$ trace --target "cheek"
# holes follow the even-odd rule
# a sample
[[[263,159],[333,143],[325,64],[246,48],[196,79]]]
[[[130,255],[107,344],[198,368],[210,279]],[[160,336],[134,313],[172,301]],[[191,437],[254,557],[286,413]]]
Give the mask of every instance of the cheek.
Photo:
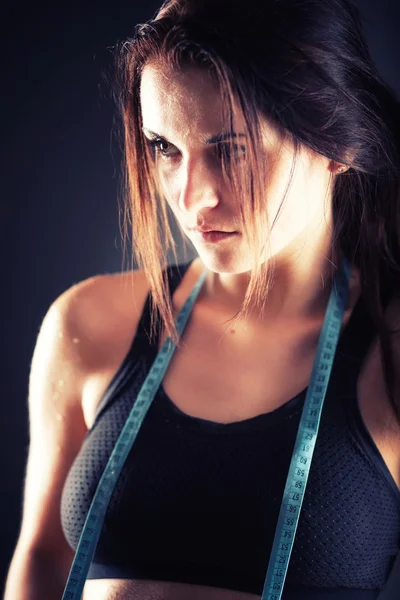
[[[167,168],[163,165],[158,163],[155,167],[154,175],[158,183],[159,188],[161,192],[165,197],[167,201],[170,205],[174,204],[174,198],[176,198],[177,184],[177,180],[170,169]]]
[[[271,235],[279,236],[288,241],[298,235],[314,222],[316,215],[313,188],[305,186],[301,179],[294,178],[288,190],[286,190],[288,179],[286,178],[283,186],[279,181],[268,194],[267,211],[270,226],[275,222]]]
[[[179,191],[176,185],[171,182],[165,182],[162,188],[165,199],[168,204],[173,212],[176,213],[178,212],[178,207]]]

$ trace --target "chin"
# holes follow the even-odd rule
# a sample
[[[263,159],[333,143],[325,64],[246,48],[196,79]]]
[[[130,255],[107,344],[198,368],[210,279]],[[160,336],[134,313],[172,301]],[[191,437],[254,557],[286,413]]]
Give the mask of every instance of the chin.
[[[208,270],[216,273],[239,274],[251,271],[252,267],[252,257],[250,256],[246,257],[243,253],[239,251],[235,252],[231,251],[220,252],[206,251],[203,249],[196,249],[199,257]]]

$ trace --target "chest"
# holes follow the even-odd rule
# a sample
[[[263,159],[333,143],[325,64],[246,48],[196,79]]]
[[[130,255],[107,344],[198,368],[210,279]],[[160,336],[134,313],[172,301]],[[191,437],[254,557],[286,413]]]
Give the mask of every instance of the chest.
[[[182,347],[175,350],[162,382],[162,387],[170,399],[181,411],[194,417],[221,423],[227,423],[249,419],[257,415],[274,411],[304,390],[309,384],[322,323],[307,324],[288,323],[284,326],[269,327],[268,336],[254,335],[254,331],[218,325],[210,325],[211,321],[199,312],[194,311],[185,329]],[[400,491],[400,432],[385,389],[383,373],[380,362],[378,341],[374,341],[367,354],[359,374],[357,385],[357,401],[362,419],[396,485]],[[92,375],[88,380],[84,390],[83,407],[88,430],[93,425],[98,405],[127,351],[127,339],[118,353],[118,345],[113,353],[114,360],[108,369]],[[346,326],[351,315],[351,310],[344,314],[342,332]],[[159,340],[159,350],[166,338],[164,333]]]
[[[228,423],[251,418],[257,415],[275,410],[303,391],[309,385],[322,324],[309,325],[288,324],[284,327],[271,328],[268,338],[255,341],[256,337],[227,329],[225,333],[211,328],[197,326],[194,320],[189,322],[185,336],[185,346],[175,351],[163,380],[162,385],[167,395],[180,410],[192,416],[221,423]],[[378,341],[374,340],[366,356],[357,380],[357,402],[362,420],[381,455],[396,485],[400,491],[400,431],[385,388],[383,369],[380,362]],[[344,315],[342,332],[346,327],[351,315],[350,311]],[[165,338],[161,336],[159,350]]]
[[[258,339],[251,331],[243,332],[240,326],[230,329],[197,323],[194,319],[189,322],[185,331],[183,347],[176,349],[163,379],[162,385],[167,395],[179,409],[192,416],[221,423],[227,423],[248,419],[260,414],[273,411],[307,387],[313,364],[314,332],[304,328],[295,335],[292,327],[270,329],[267,344],[265,339]],[[165,338],[164,334],[159,341],[159,350]]]

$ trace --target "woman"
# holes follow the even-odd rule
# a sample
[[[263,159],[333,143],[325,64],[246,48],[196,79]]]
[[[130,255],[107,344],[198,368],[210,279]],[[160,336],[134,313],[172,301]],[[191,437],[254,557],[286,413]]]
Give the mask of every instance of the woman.
[[[30,381],[31,441],[21,533],[9,573],[6,600],[61,597],[95,491],[119,436],[146,383],[146,376],[170,336],[176,346],[160,385],[153,382],[155,396],[113,488],[85,582],[83,600],[259,598],[265,590],[267,569],[277,580],[268,598],[364,600],[381,597],[400,546],[400,406],[398,380],[400,343],[396,328],[400,318],[399,185],[399,102],[375,69],[362,36],[358,11],[346,0],[209,1],[172,0],[164,3],[154,20],[137,27],[133,38],[121,44],[118,55],[118,95],[124,120],[128,209],[132,210],[134,250],[141,270],[85,280],[59,297],[46,315],[35,350]],[[293,547],[274,549],[281,504],[315,364],[327,368],[326,392],[317,433],[306,489],[301,480],[306,469],[296,470],[303,505],[284,531]],[[195,260],[167,268],[167,251],[175,248],[168,226],[169,209],[199,255]],[[338,308],[337,341],[326,339],[323,328],[335,297]],[[173,323],[190,298],[189,319],[181,335]],[[321,338],[334,359],[333,366],[317,358]],[[282,568],[273,565],[286,552]]]

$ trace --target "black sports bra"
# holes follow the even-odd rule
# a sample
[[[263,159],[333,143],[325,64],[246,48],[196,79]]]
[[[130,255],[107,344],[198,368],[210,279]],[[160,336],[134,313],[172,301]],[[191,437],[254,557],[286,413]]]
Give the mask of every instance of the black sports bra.
[[[232,589],[261,595],[283,491],[305,396],[305,390],[274,411],[235,423],[221,424],[187,415],[178,408],[160,386],[122,471],[113,493],[88,579],[109,578],[130,578],[176,581]],[[289,565],[282,599],[373,600],[384,586],[400,546],[400,492],[378,449],[363,422],[358,406],[356,392],[357,375],[374,334],[360,298],[340,339],[322,414],[317,442]],[[62,526],[68,543],[75,551],[92,497],[109,456],[157,352],[157,341],[150,346],[148,335],[150,329],[148,296],[132,346],[99,405],[94,425],[87,434],[65,482],[61,505]],[[179,284],[188,264],[168,268],[171,295]]]

